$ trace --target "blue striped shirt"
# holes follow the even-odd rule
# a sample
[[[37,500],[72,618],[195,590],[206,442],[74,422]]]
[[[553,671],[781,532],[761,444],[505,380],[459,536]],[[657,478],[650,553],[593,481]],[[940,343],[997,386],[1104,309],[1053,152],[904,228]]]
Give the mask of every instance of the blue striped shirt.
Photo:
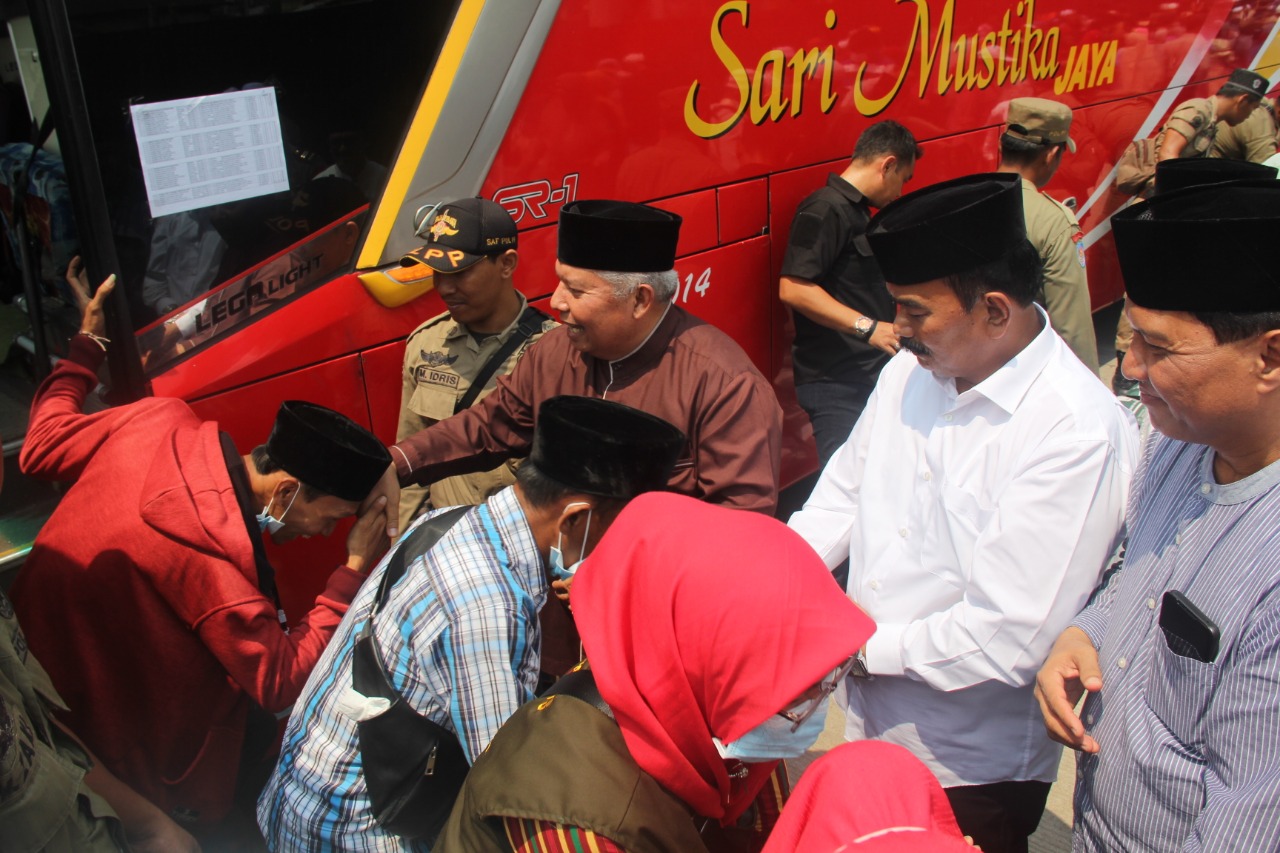
[[[1213,477],[1213,450],[1153,435],[1128,508],[1130,533],[1125,562],[1076,620],[1099,651],[1104,687],[1082,707],[1084,723],[1101,746],[1098,755],[1079,755],[1073,843],[1074,850],[1175,851],[1280,851],[1280,461],[1237,483],[1218,485]],[[1163,593],[1179,589],[1222,630],[1216,660],[1205,663],[1172,652],[1158,623]]]
[[[406,574],[392,589],[373,631],[393,684],[413,709],[457,734],[469,761],[474,762],[506,719],[533,695],[539,668],[538,612],[547,597],[544,563],[512,487],[462,517],[428,553],[410,558]],[[388,563],[385,557],[363,586],[308,681],[288,723],[277,768],[258,802],[258,820],[270,849],[290,851],[427,851],[429,847],[387,834],[374,821],[364,782],[355,721],[340,710],[340,703],[350,683],[354,637],[369,619],[380,578]]]

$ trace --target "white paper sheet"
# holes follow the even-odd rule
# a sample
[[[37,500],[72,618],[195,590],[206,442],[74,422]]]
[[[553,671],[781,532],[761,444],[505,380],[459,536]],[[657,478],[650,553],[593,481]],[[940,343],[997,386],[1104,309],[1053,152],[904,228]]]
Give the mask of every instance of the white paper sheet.
[[[133,123],[152,216],[157,217],[288,190],[288,177],[274,87],[256,89],[132,106]]]

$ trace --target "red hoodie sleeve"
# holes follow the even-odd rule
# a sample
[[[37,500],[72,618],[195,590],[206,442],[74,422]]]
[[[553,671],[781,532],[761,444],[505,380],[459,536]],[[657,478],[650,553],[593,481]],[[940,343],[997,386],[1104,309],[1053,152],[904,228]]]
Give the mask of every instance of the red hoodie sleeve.
[[[98,383],[96,372],[106,355],[98,345],[86,337],[78,335],[71,339],[68,357],[60,362],[38,390],[32,406],[29,425],[20,456],[21,471],[27,475],[60,480],[75,479],[94,452],[113,431],[122,414],[126,417],[132,414],[130,406],[86,416],[82,411],[85,400]]]
[[[252,594],[210,610],[194,626],[206,647],[218,658],[233,680],[267,711],[277,713],[288,709],[296,699],[366,576],[341,566],[332,573],[325,588],[304,620],[287,634],[281,629],[275,605],[245,582],[245,590]]]

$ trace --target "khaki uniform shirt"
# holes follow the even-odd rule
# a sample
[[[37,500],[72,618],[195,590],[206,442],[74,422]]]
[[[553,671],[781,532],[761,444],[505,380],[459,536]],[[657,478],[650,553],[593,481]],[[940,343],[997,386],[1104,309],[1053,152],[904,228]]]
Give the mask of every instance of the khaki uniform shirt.
[[[444,313],[419,326],[408,338],[402,372],[402,400],[397,436],[398,441],[454,414],[455,405],[470,389],[471,381],[516,330],[520,315],[502,332],[477,341],[466,328]],[[402,489],[399,516],[399,529],[404,531],[421,510],[458,505],[477,505],[513,482],[518,461],[512,460],[488,471],[445,478],[429,485],[410,485]],[[527,348],[545,332],[559,324],[548,317],[540,330],[512,353],[487,382],[476,401],[492,392],[499,377],[510,373]],[[528,302],[520,295],[521,314]]]
[[[1206,157],[1213,146],[1218,127],[1214,117],[1214,103],[1212,98],[1201,98],[1186,101],[1176,107],[1174,111],[1157,136],[1156,145],[1157,153],[1162,146],[1165,136],[1169,131],[1177,132],[1187,139],[1187,143],[1180,153],[1179,158]]]
[[[1082,230],[1073,212],[1064,205],[1039,191],[1033,183],[1023,178],[1023,198],[1027,237],[1036,248],[1043,262],[1043,304],[1053,327],[1082,362],[1096,374],[1099,368],[1087,278]]]
[[[1277,123],[1273,112],[1274,103],[1264,98],[1261,103],[1245,121],[1234,127],[1219,121],[1211,153],[1213,157],[1262,163],[1277,152]]]

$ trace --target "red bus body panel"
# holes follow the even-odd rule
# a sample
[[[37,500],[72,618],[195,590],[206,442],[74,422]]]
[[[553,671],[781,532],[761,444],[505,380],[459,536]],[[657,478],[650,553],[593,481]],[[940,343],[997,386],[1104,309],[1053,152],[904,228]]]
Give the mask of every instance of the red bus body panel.
[[[611,3],[564,0],[478,194],[506,204],[521,228],[518,286],[533,299],[554,290],[555,220],[564,199],[610,197],[649,201],[684,216],[679,249],[680,303],[733,336],[774,384],[786,414],[783,483],[791,483],[814,470],[815,460],[808,421],[796,405],[790,370],[790,318],[777,302],[776,283],[793,211],[803,197],[844,166],[860,130],[886,117],[907,124],[926,149],[909,189],[996,166],[999,127],[1009,100],[1023,95],[1056,98],[1075,108],[1071,135],[1077,145],[1046,190],[1056,199],[1076,198],[1085,235],[1093,303],[1098,308],[1123,296],[1106,220],[1126,200],[1109,189],[1113,166],[1130,139],[1153,134],[1176,102],[1212,94],[1235,66],[1250,66],[1269,76],[1277,67],[1266,51],[1278,13],[1274,7],[1254,15],[1223,0],[1181,2],[1174,12],[1155,0],[1119,4],[1002,0],[877,0],[771,3],[754,0]],[[200,415],[218,420],[246,450],[265,438],[279,400],[300,396],[342,410],[391,443],[397,419],[403,339],[416,325],[444,309],[434,292],[394,309],[382,307],[351,272],[298,297],[152,377],[155,393],[191,399]],[[301,615],[343,548],[340,539],[277,551],[290,616]]]

